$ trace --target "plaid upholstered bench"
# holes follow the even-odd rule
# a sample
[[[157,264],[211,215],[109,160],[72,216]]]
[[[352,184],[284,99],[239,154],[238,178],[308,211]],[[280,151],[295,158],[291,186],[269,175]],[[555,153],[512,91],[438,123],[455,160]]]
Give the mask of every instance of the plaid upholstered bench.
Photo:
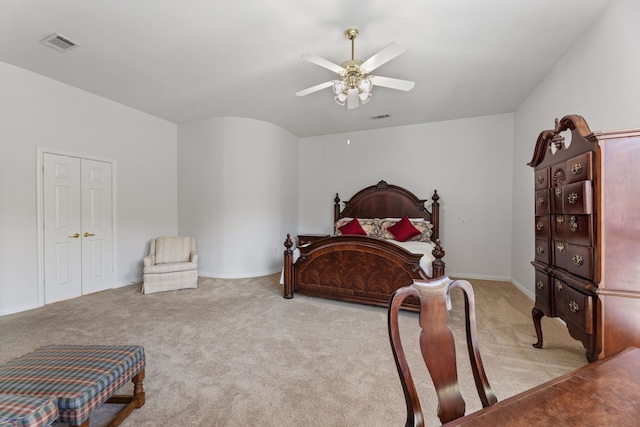
[[[49,426],[58,418],[57,399],[54,397],[47,397],[41,398],[28,396],[0,394],[0,427],[44,427]]]
[[[58,413],[58,421],[74,426],[88,427],[90,413],[104,403],[126,404],[109,426],[117,426],[130,414],[133,409],[142,407],[146,401],[142,383],[144,377],[146,361],[143,346],[88,346],[54,345],[40,348],[0,366],[0,393],[5,394],[38,397],[57,397]],[[134,389],[132,396],[113,396],[124,385],[129,381],[133,381]]]

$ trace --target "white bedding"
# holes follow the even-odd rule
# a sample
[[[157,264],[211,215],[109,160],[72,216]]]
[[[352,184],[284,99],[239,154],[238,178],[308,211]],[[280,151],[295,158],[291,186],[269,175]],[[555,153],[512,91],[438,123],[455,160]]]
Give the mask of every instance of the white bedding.
[[[410,241],[400,242],[396,240],[390,240],[389,238],[388,242],[393,243],[397,245],[402,247],[410,252],[423,255],[420,261],[420,265],[423,270],[430,276],[432,275],[432,269],[431,265],[435,258],[432,253],[435,248],[435,244],[432,242],[428,242]]]

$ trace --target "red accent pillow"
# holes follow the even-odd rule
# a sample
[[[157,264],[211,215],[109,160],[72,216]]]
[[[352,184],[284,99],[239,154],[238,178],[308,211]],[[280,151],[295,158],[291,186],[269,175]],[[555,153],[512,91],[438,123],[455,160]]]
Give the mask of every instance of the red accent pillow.
[[[352,218],[354,219],[344,225],[338,228],[343,235],[367,235],[367,234],[358,221],[357,217]]]
[[[411,222],[405,215],[403,218],[394,225],[386,229],[395,236],[398,241],[403,242],[421,233]]]

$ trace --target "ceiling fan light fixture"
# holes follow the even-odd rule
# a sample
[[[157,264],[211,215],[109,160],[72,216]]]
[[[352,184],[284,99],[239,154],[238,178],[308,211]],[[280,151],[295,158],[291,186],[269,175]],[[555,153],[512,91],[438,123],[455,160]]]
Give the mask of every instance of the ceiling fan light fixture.
[[[337,103],[342,106],[344,106],[346,102],[348,97],[347,96],[344,92],[340,92],[334,98],[336,102]]]
[[[366,93],[370,93],[372,86],[373,86],[369,77],[368,77],[361,79],[358,83],[358,87],[362,92]]]
[[[334,100],[341,106],[347,105],[348,109],[353,109],[369,101],[372,97],[372,90],[374,85],[407,91],[413,88],[414,82],[410,81],[372,75],[368,74],[405,51],[403,46],[393,42],[364,62],[354,57],[354,41],[360,31],[355,27],[350,27],[344,33],[345,37],[351,41],[351,59],[346,61],[339,65],[313,54],[306,54],[301,57],[310,62],[330,70],[338,74],[339,79],[326,82],[296,93],[296,96],[303,96],[331,86],[335,95]]]
[[[372,95],[370,92],[360,92],[359,95],[358,94],[361,103],[364,104],[366,103],[371,99]]]

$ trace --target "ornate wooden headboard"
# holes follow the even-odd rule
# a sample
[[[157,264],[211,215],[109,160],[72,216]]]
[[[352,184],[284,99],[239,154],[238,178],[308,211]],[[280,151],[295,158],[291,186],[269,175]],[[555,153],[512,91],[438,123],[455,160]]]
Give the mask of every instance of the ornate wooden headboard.
[[[378,184],[363,189],[358,192],[349,200],[344,202],[344,208],[341,212],[340,198],[337,193],[334,202],[334,223],[344,217],[375,218],[407,217],[412,218],[423,218],[433,223],[433,231],[432,240],[436,241],[439,237],[439,196],[436,189],[432,197],[431,212],[425,206],[426,199],[420,199],[411,192],[399,186],[389,184],[382,179]]]

